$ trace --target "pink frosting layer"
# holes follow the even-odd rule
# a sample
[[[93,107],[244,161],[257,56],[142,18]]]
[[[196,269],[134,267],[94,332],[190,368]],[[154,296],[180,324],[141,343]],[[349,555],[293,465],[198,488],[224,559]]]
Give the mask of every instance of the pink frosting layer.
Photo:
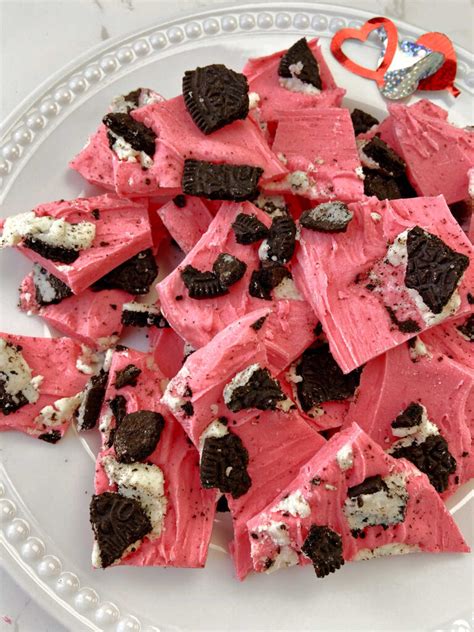
[[[463,326],[470,315],[466,315],[459,318],[455,319],[432,328],[428,330],[421,335],[421,339],[431,347],[452,359],[467,367],[474,370],[473,342],[468,340],[462,334],[458,327]]]
[[[251,59],[246,63],[243,72],[247,77],[249,84],[249,90],[258,94],[260,98],[259,107],[259,116],[264,121],[271,121],[278,120],[283,113],[288,110],[304,109],[310,107],[328,107],[339,106],[346,91],[337,87],[327,64],[324,59],[318,39],[308,40],[308,44],[318,64],[323,88],[319,94],[307,94],[299,92],[293,92],[281,86],[279,82],[278,68],[280,59],[287,50],[282,50],[267,56]]]
[[[35,419],[44,407],[52,405],[59,399],[73,396],[82,391],[89,377],[77,370],[76,363],[81,354],[80,346],[69,338],[55,338],[51,339],[35,337],[29,337],[0,333],[0,337],[10,343],[21,347],[21,353],[25,361],[31,369],[32,377],[44,376],[39,388],[39,399],[33,404],[28,404],[7,416],[0,412],[0,431],[7,430],[18,430],[36,437],[56,430],[63,436],[71,420],[69,419],[60,424],[52,426],[35,423]]]
[[[159,401],[162,394],[161,384],[166,378],[154,362],[153,356],[131,350],[116,352],[113,356],[105,398],[105,403],[117,394],[125,396],[127,413],[143,410],[151,410],[161,413],[165,418],[165,425],[155,451],[146,459],[147,463],[157,465],[163,472],[165,483],[165,493],[168,503],[161,536],[155,539],[144,538],[137,550],[120,560],[119,565],[146,566],[201,567],[205,565],[215,510],[216,494],[214,490],[203,490],[200,485],[199,470],[199,456],[197,450],[191,446],[181,426]],[[117,391],[113,386],[116,371],[124,369],[130,363],[142,369],[136,386],[126,386]],[[103,456],[115,454],[113,448],[102,448],[97,460],[95,486],[96,493],[114,490],[109,481],[101,463]],[[108,404],[104,403],[102,414],[108,410]]]
[[[409,348],[409,344],[403,344],[368,362],[362,374],[360,385],[356,400],[350,407],[344,426],[356,421],[361,428],[385,450],[401,437],[393,436],[391,422],[413,402],[421,403],[426,409],[429,420],[437,426],[457,464],[455,473],[450,476],[446,495],[450,494],[459,486],[474,475],[474,458],[471,443],[471,433],[469,428],[474,418],[474,372],[460,365],[430,346],[426,347],[428,355],[414,355],[414,350]]]
[[[79,257],[71,264],[67,265],[52,261],[21,245],[17,248],[31,260],[39,264],[68,285],[75,294],[80,293],[104,275],[141,251],[151,247],[152,243],[147,207],[144,203],[118,199],[114,195],[106,194],[101,196],[88,198],[78,198],[74,200],[54,202],[39,205],[33,210],[38,217],[46,215],[72,222],[88,221],[96,225],[96,235],[91,247],[80,252]],[[90,212],[98,208],[100,215],[98,220]]]
[[[205,204],[198,198],[190,197],[186,197],[186,204],[183,208],[177,207],[173,200],[166,203],[157,211],[159,216],[174,240],[175,240],[183,252],[188,253],[199,240],[206,231],[212,220],[212,215]]]
[[[174,377],[181,368],[184,362],[185,344],[184,340],[171,328],[167,328],[159,329],[153,326],[148,333],[150,349],[153,353],[156,360],[165,376],[169,378]]]
[[[272,149],[282,160],[291,174],[280,182],[270,183],[263,187],[266,191],[279,193],[292,192],[318,202],[324,202],[333,200],[356,201],[362,198],[364,194],[362,175],[362,169],[357,150],[351,118],[348,109],[336,108],[314,108],[307,111],[289,111],[279,120]],[[303,172],[307,177],[307,182],[301,183],[301,178],[292,176],[296,172]]]
[[[468,552],[469,548],[446,508],[426,477],[407,461],[394,459],[387,454],[354,423],[344,431],[336,435],[310,460],[302,467],[292,483],[259,514],[248,522],[249,532],[259,536],[250,540],[254,568],[258,571],[263,571],[267,560],[276,557],[277,546],[272,540],[269,534],[261,529],[272,522],[283,523],[289,542],[289,547],[295,552],[299,564],[309,564],[310,560],[302,554],[301,549],[312,525],[327,526],[342,537],[343,556],[346,561],[354,560],[359,552],[364,549],[377,553],[377,547],[393,544],[403,544],[409,547],[415,547],[424,552]],[[385,529],[380,524],[364,528],[365,538],[354,538],[343,510],[349,488],[361,483],[368,477],[379,475],[385,477],[397,474],[405,476],[408,498],[404,520]],[[275,506],[287,496],[299,491],[311,510],[306,517],[294,517],[283,510],[276,510]],[[337,454],[344,445],[351,449],[353,462],[352,466],[344,470],[338,465]]]
[[[125,196],[153,195],[163,189],[180,191],[184,160],[190,158],[218,163],[243,164],[261,167],[264,171],[261,179],[262,183],[286,175],[286,170],[270,149],[261,130],[251,117],[234,122],[207,136],[202,133],[194,123],[186,109],[182,95],[164,102],[131,112],[133,117],[154,130],[157,135],[156,148],[152,165],[147,171],[143,171],[140,164],[122,161],[114,161],[115,188],[118,194]]]
[[[414,333],[403,333],[392,323],[383,302],[389,305],[402,298],[404,307],[414,315],[421,331],[428,328],[414,304],[406,295],[400,296],[402,267],[385,265],[388,281],[393,277],[394,282],[383,287],[382,294],[370,291],[359,281],[375,266],[381,267],[381,261],[387,253],[387,246],[402,232],[417,225],[438,236],[455,251],[473,256],[472,246],[452,216],[442,196],[434,198],[416,198],[381,202],[374,197],[349,206],[354,215],[345,233],[326,234],[303,229],[293,271],[296,282],[319,318],[330,343],[331,352],[344,372],[349,372],[374,357],[412,337]],[[466,296],[474,284],[474,268],[471,264],[464,274],[458,290],[461,298],[458,316],[471,310]]]
[[[96,132],[90,136],[86,144],[80,152],[69,162],[69,167],[75,170],[90,183],[100,186],[107,190],[114,191],[115,187],[114,182],[114,173],[113,162],[117,159],[113,151],[110,149],[107,137],[107,128],[102,123]]]
[[[274,329],[268,332],[268,340],[272,347],[276,356],[281,356],[282,369],[305,349],[314,338],[313,331],[316,320],[309,305],[303,300],[280,299],[268,301],[250,296],[248,290],[251,273],[259,267],[258,249],[260,244],[242,245],[237,243],[231,225],[239,213],[253,214],[268,227],[271,223],[269,216],[249,202],[241,203],[225,202],[222,206],[211,223],[207,231],[178,267],[156,286],[164,314],[172,326],[181,337],[197,348],[206,344],[220,331],[235,320],[256,309],[267,307],[273,310],[272,322]],[[242,279],[229,288],[229,293],[220,297],[198,300],[190,298],[181,276],[181,270],[187,265],[191,265],[200,270],[210,270],[219,253],[229,253],[247,264],[247,269]],[[183,298],[176,300],[177,295]]]
[[[23,279],[20,288],[20,297],[19,306],[23,311],[39,315],[43,320],[63,334],[75,339],[92,348],[102,349],[111,346],[112,342],[108,340],[111,336],[118,337],[122,332],[121,316],[123,304],[132,299],[132,295],[120,290],[103,290],[97,293],[87,289],[79,295],[74,295],[61,301],[60,303],[41,306],[36,302],[34,282],[31,273]]]

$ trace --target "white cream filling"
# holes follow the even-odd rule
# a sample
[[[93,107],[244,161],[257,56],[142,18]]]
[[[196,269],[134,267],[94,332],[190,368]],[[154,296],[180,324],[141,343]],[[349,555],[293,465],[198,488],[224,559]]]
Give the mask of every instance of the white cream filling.
[[[52,405],[48,405],[42,408],[35,419],[35,423],[38,427],[42,425],[56,427],[72,419],[73,415],[80,405],[83,397],[83,393],[82,391],[71,397],[67,397],[56,400]]]
[[[257,533],[262,534],[268,535],[274,544],[278,546],[290,545],[290,540],[286,524],[282,522],[271,521],[267,524],[263,525],[259,525],[256,530]]]
[[[297,565],[299,561],[297,553],[289,546],[281,546],[280,551],[273,560],[273,563],[270,568],[265,571],[266,574],[270,574],[274,572],[283,568],[288,568]]]
[[[126,464],[120,463],[111,456],[106,456],[101,460],[109,480],[110,485],[117,485],[119,493],[123,496],[137,500],[149,518],[152,525],[152,530],[148,537],[159,537],[162,532],[164,519],[167,511],[167,500],[164,490],[164,476],[162,470],[154,464],[138,463]]]
[[[365,175],[363,171],[363,167],[361,166],[359,166],[355,168],[355,173],[358,179],[363,180],[365,179]]]
[[[186,400],[182,397],[173,394],[172,391],[176,388],[172,380],[166,388],[165,392],[163,394],[161,399],[161,403],[168,407],[171,412],[175,414],[180,411],[182,406],[186,403]]]
[[[283,299],[296,300],[300,301],[304,299],[303,298],[296,287],[296,286],[292,278],[285,278],[273,289],[273,295],[275,299]]]
[[[360,561],[373,559],[378,557],[400,555],[408,554],[420,551],[419,547],[415,545],[409,545],[396,542],[387,544],[371,549],[367,548],[359,550],[355,556],[353,561]]]
[[[56,290],[50,282],[47,272],[46,274],[41,271],[41,266],[35,263],[33,267],[32,277],[35,288],[39,291],[43,302],[50,303],[55,300],[56,296]]]
[[[56,219],[50,216],[36,216],[35,212],[31,211],[7,218],[4,224],[2,236],[0,240],[0,247],[16,246],[26,237],[34,237],[49,245],[62,247],[66,249],[83,250],[91,246],[95,238],[96,228],[94,223],[86,221],[72,224],[63,219]]]
[[[119,336],[117,335],[110,335],[112,336],[100,337],[97,340],[97,344],[100,351],[105,351],[109,349],[110,348],[115,346],[119,340]]]
[[[81,348],[82,352],[76,361],[76,366],[77,370],[84,374],[91,375],[98,373],[104,362],[104,357],[103,353],[98,353],[82,343]]]
[[[260,100],[260,95],[256,92],[250,92],[248,93],[249,103],[249,110],[255,109],[255,108],[259,106]]]
[[[292,77],[279,77],[279,82],[282,87],[290,91],[308,94],[320,94],[321,90],[309,83],[303,82],[299,77],[304,67],[303,63],[300,61],[295,64],[290,64],[289,69]]]
[[[139,162],[142,167],[149,168],[153,165],[153,160],[145,152],[136,150],[122,137],[116,134],[109,129],[108,132],[115,140],[112,146],[112,149],[120,160],[133,163]]]
[[[4,339],[0,337],[0,379],[6,392],[11,396],[14,403],[18,403],[20,394],[31,404],[38,401],[40,393],[40,386],[44,378],[40,375],[32,377],[32,371],[22,355],[21,351],[17,350],[15,346],[9,343]]]
[[[411,360],[415,362],[419,360],[420,358],[425,357],[430,358],[432,357],[425,344],[420,338],[416,336],[416,337],[411,340],[412,345],[409,346],[409,352]]]
[[[227,426],[217,419],[210,423],[206,428],[201,434],[199,438],[199,449],[200,453],[202,452],[204,445],[205,440],[211,437],[220,438],[230,433],[229,432]]]
[[[122,311],[146,312],[148,312],[151,314],[159,314],[160,312],[159,308],[154,304],[133,302],[123,303]]]
[[[420,404],[422,411],[421,421],[418,425],[409,427],[392,428],[392,434],[397,437],[401,437],[401,439],[392,444],[388,452],[391,453],[401,447],[407,447],[415,443],[418,444],[423,443],[430,436],[436,436],[440,434],[438,427],[429,420],[426,408]]]
[[[370,215],[372,219],[375,223],[377,223],[381,221],[382,217],[379,213],[375,212],[371,212]]]
[[[271,511],[289,512],[294,517],[307,518],[311,513],[311,508],[309,504],[302,494],[300,490],[298,490],[290,494],[276,505]]]
[[[225,404],[227,405],[231,402],[233,395],[234,391],[238,388],[245,386],[249,381],[254,373],[262,368],[259,363],[255,363],[250,365],[241,371],[236,374],[228,384],[224,387],[223,394]]]
[[[353,457],[352,444],[347,442],[336,454],[336,459],[339,466],[341,470],[347,470],[353,467]]]
[[[269,196],[262,194],[260,194],[254,203],[255,205],[266,213],[272,218],[282,216],[288,216],[287,208],[284,197],[280,195]]]

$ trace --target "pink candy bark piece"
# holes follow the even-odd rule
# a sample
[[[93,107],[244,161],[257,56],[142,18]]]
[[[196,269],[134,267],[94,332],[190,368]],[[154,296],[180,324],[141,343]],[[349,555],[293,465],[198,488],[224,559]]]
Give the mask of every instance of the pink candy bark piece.
[[[383,261],[387,255],[387,248],[401,233],[417,225],[440,238],[451,248],[472,258],[473,252],[472,246],[452,216],[442,196],[434,198],[419,198],[379,202],[375,197],[348,206],[355,215],[344,233],[327,234],[302,228],[300,245],[293,268],[295,280],[321,322],[330,344],[332,354],[345,373],[363,364],[370,359],[400,344],[435,323],[430,311],[423,315],[404,285],[405,263],[394,265]],[[471,264],[463,275],[457,290],[461,300],[445,313],[438,315],[440,320],[462,315],[470,310],[467,296],[474,283],[474,268]],[[415,331],[401,331],[392,321],[387,308],[401,321],[413,320]],[[371,271],[377,275],[380,285],[372,286],[368,275]]]
[[[425,331],[421,336],[422,341],[441,353],[467,367],[474,370],[474,366],[473,341],[468,339],[470,338],[458,328],[465,326],[469,318],[473,318],[474,309],[470,314],[467,314],[458,319],[454,319]]]
[[[64,299],[59,304],[39,305],[35,297],[35,287],[31,273],[24,278],[20,287],[20,295],[19,308],[26,312],[39,315],[45,322],[54,327],[61,333],[77,340],[92,348],[102,350],[109,347],[117,341],[122,331],[121,316],[123,304],[132,299],[132,295],[120,290],[104,290],[97,292],[86,290],[78,295],[74,295]]]
[[[325,534],[318,533],[315,545],[315,558],[323,567],[328,563],[329,567],[323,575],[338,569],[325,554],[330,550],[336,558],[342,553],[343,561],[353,561],[381,556],[417,552],[468,552],[469,548],[449,513],[425,475],[420,473],[409,461],[392,458],[355,424],[333,437],[313,458],[303,465],[291,484],[283,490],[263,511],[248,522],[252,558],[255,571],[274,570],[295,564],[306,565],[312,561],[301,551],[312,527],[324,527],[333,531],[341,539],[342,551],[321,545],[322,555],[318,557],[318,538],[324,538]],[[392,495],[384,501],[382,492],[381,502],[371,501],[371,494],[358,494],[359,505],[351,490],[369,478],[380,476]],[[370,516],[370,525],[363,528],[364,537],[354,537],[352,526],[366,516]],[[392,506],[397,495],[401,499],[399,516]]]
[[[17,247],[22,253],[34,262],[38,263],[69,286],[74,293],[78,294],[116,267],[140,252],[152,246],[150,227],[147,206],[140,202],[119,199],[112,195],[108,194],[102,196],[41,204],[33,210],[38,217],[47,215],[57,218],[61,218],[71,223],[84,221],[95,223],[96,233],[91,247],[81,251],[78,258],[71,264],[66,265],[44,258],[32,250],[21,245]],[[92,213],[96,208],[99,212],[98,220]]]
[[[274,329],[268,331],[268,336],[272,337],[275,354],[282,356],[282,369],[305,349],[314,338],[313,331],[316,321],[311,309],[304,300],[286,299],[275,299],[268,301],[250,296],[248,291],[251,274],[259,267],[258,249],[260,242],[249,245],[237,244],[232,224],[239,213],[256,216],[258,220],[268,227],[271,223],[269,216],[249,202],[241,203],[226,202],[222,205],[207,231],[178,267],[157,285],[158,292],[163,312],[171,325],[181,337],[197,348],[206,344],[220,331],[237,319],[254,310],[267,307],[273,310],[272,320]],[[228,294],[210,299],[191,299],[181,277],[181,270],[189,264],[202,271],[211,270],[214,262],[220,253],[227,253],[236,257],[247,265],[247,269],[242,279],[230,287]]]
[[[364,368],[356,401],[351,405],[346,418],[345,427],[356,421],[384,450],[390,450],[401,438],[400,431],[391,427],[392,422],[413,403],[422,405],[425,409],[428,420],[437,427],[439,433],[446,440],[449,451],[456,461],[456,471],[450,475],[444,496],[448,496],[474,475],[474,458],[472,450],[470,426],[474,417],[474,372],[453,361],[429,344],[424,348],[417,339],[412,347],[405,343],[370,361]]]
[[[181,368],[185,360],[185,341],[171,328],[164,328],[160,329],[155,327],[149,329],[148,334],[150,349],[166,378],[173,378]]]
[[[247,76],[250,92],[256,92],[260,98],[258,106],[259,117],[265,122],[278,120],[282,114],[289,110],[303,110],[309,107],[328,107],[339,106],[346,91],[336,85],[328,66],[324,59],[318,39],[316,38],[307,42],[318,64],[323,88],[320,93],[313,94],[291,91],[280,85],[278,70],[280,60],[286,50],[279,51],[268,56],[248,60],[242,72]]]
[[[161,535],[155,538],[145,537],[136,549],[118,561],[118,565],[144,566],[201,567],[205,565],[212,528],[215,509],[216,494],[214,490],[203,490],[200,485],[199,472],[199,454],[189,442],[181,426],[159,401],[162,394],[162,385],[166,379],[154,360],[153,356],[129,349],[125,351],[115,352],[111,363],[107,388],[102,411],[102,423],[109,413],[108,401],[117,395],[125,397],[127,414],[141,410],[157,411],[165,417],[165,424],[156,448],[146,459],[146,463],[158,466],[164,475],[164,489],[167,502],[166,512],[162,526]],[[103,457],[115,456],[114,447],[106,448],[107,434],[107,430],[103,434],[104,445],[97,458],[95,488],[97,494],[115,490],[103,468]],[[131,363],[141,370],[136,386],[125,386],[118,390],[114,386],[116,372],[123,369]],[[109,430],[115,425],[113,420]]]
[[[7,415],[0,411],[0,430],[17,430],[54,444],[64,435],[72,418],[74,410],[79,406],[80,400],[75,407],[72,402],[57,402],[65,398],[71,398],[81,392],[89,377],[75,367],[81,355],[81,347],[70,338],[57,338],[53,339],[23,336],[1,333],[0,339],[20,348],[19,352],[30,369],[32,379],[42,377],[37,388],[39,395],[37,401],[25,405]],[[55,415],[47,414],[44,407],[53,407],[59,412]],[[43,409],[43,415],[39,414]]]
[[[205,204],[198,198],[187,196],[185,199],[186,204],[182,208],[177,206],[173,200],[171,200],[158,209],[157,213],[173,239],[175,240],[183,252],[187,254],[195,245],[206,231],[213,217]]]

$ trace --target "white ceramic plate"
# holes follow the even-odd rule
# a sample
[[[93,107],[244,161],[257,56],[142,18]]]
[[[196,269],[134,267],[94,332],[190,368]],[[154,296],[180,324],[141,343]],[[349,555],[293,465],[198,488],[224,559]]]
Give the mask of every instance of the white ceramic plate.
[[[231,562],[224,549],[232,534],[226,517],[217,521],[206,570],[116,567],[101,572],[90,569],[91,532],[88,521],[88,507],[93,485],[95,439],[83,440],[72,429],[58,445],[52,446],[12,432],[1,435],[3,464],[0,506],[1,534],[6,568],[29,593],[71,630],[114,630],[118,632],[145,630],[228,630],[232,629],[347,630],[469,629],[468,614],[472,576],[469,556],[453,555],[428,556],[416,555],[348,565],[323,581],[316,579],[311,568],[294,568],[268,576],[250,576],[243,584],[234,581]],[[94,190],[66,165],[100,121],[112,97],[139,86],[150,86],[169,98],[179,93],[183,70],[219,61],[239,70],[249,56],[263,55],[285,47],[304,35],[321,37],[326,56],[338,83],[347,89],[346,106],[360,105],[382,117],[387,110],[374,84],[349,73],[333,60],[328,50],[331,35],[344,26],[357,26],[372,16],[347,8],[331,8],[327,5],[289,4],[248,6],[191,16],[95,47],[52,77],[18,107],[5,123],[0,151],[0,197],[3,215],[28,210],[39,202],[87,194]],[[50,335],[46,327],[16,310],[17,287],[30,265],[15,252],[2,252],[0,259],[1,293],[0,330],[31,335]],[[459,49],[457,84],[463,93],[456,101],[446,93],[424,93],[438,103],[449,108],[454,122],[465,123],[470,113],[474,75],[468,66],[469,54]],[[449,504],[461,529],[469,540],[470,518],[467,489],[462,489]],[[364,65],[375,65],[377,51],[374,45],[353,45],[348,51]],[[422,32],[399,22],[400,36],[416,39]]]

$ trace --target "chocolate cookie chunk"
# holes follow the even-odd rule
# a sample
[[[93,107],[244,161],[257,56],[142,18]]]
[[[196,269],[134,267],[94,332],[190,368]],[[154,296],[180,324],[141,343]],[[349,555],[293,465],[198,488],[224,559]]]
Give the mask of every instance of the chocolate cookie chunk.
[[[326,526],[321,526],[312,524],[308,534],[301,549],[302,553],[311,560],[317,577],[324,577],[340,568],[344,563],[342,541],[341,535]]]
[[[408,446],[401,446],[394,449],[390,454],[396,458],[404,458],[410,461],[421,471],[427,475],[431,483],[440,494],[447,489],[449,476],[456,471],[456,461],[450,452],[446,440],[440,435],[430,435],[421,443],[415,442]]]
[[[290,271],[284,266],[277,263],[269,262],[262,262],[260,268],[252,273],[249,285],[249,294],[254,297],[266,300],[272,300],[272,296],[271,291],[281,283],[286,278],[292,278]]]
[[[449,301],[469,263],[469,258],[465,255],[454,251],[438,237],[417,226],[408,231],[407,242],[408,263],[405,278],[405,285],[409,288],[415,289],[421,296],[424,302],[434,314],[440,313]]]
[[[362,495],[370,495],[376,493],[380,491],[387,491],[387,486],[386,484],[380,475],[374,475],[376,476],[367,477],[363,482],[358,485],[349,488],[347,494],[351,498],[355,498]]]
[[[221,513],[230,512],[230,510],[226,496],[222,495],[217,502],[216,507],[216,512]]]
[[[62,434],[57,430],[52,430],[52,431],[38,435],[38,439],[42,440],[48,443],[55,444],[62,438]]]
[[[311,230],[323,232],[345,232],[349,223],[353,219],[353,214],[343,202],[337,201],[320,204],[313,209],[309,209],[303,212],[300,218],[300,222],[302,226]]]
[[[165,421],[162,415],[156,412],[144,410],[141,410],[136,412],[125,415],[115,433],[113,444],[117,456],[117,460],[123,463],[131,463],[145,460],[155,449],[160,439]]]
[[[363,153],[378,164],[378,168],[382,174],[395,178],[403,175],[405,172],[406,165],[402,158],[395,152],[383,141],[378,136],[374,136],[369,142],[363,145]]]
[[[265,323],[267,316],[262,316],[249,326],[255,331],[259,331]]]
[[[384,176],[378,172],[367,168],[363,168],[363,172],[365,176],[364,183],[364,192],[366,196],[376,196],[379,200],[392,199],[400,199],[402,195],[396,179]]]
[[[104,399],[108,377],[108,372],[101,370],[98,374],[91,377],[84,390],[82,401],[76,413],[78,429],[82,431],[91,429],[95,427],[100,414],[101,407]]]
[[[188,290],[189,297],[196,299],[207,299],[221,296],[228,293],[228,289],[221,284],[218,277],[214,272],[208,271],[203,272],[198,270],[191,265],[187,265],[181,272],[181,276],[184,284]]]
[[[471,314],[464,322],[462,325],[457,326],[458,331],[465,337],[472,342],[474,341],[474,314]]]
[[[303,82],[312,85],[321,91],[322,83],[320,75],[318,63],[310,49],[305,38],[302,38],[290,47],[282,57],[279,64],[278,72],[279,76],[287,78],[295,76]]]
[[[184,195],[180,194],[177,194],[173,199],[174,204],[179,208],[184,208],[186,205],[186,198]]]
[[[114,387],[118,390],[126,386],[131,386],[136,387],[138,378],[142,371],[139,368],[132,364],[129,364],[123,369],[115,372],[115,378]]]
[[[351,119],[353,124],[354,130],[355,135],[366,132],[371,129],[374,125],[378,125],[379,121],[374,117],[368,113],[360,109],[357,108],[352,111],[351,115]]]
[[[241,201],[254,199],[258,194],[258,182],[263,172],[262,168],[248,165],[221,164],[189,159],[185,159],[182,181],[182,189],[185,194],[203,197],[214,200],[222,200]]]
[[[93,496],[90,505],[90,520],[96,541],[98,545],[101,565],[104,569],[120,559],[127,548],[150,533],[152,529],[152,525],[147,515],[138,501],[113,492],[106,492],[101,494]]]
[[[44,258],[56,262],[67,264],[73,264],[78,258],[80,253],[79,250],[52,245],[45,242],[38,238],[28,236],[23,239],[22,245],[32,250]]]
[[[91,286],[91,289],[95,291],[106,289],[120,289],[135,295],[140,295],[148,293],[151,285],[158,273],[158,268],[151,249],[147,249],[139,253],[105,275]]]
[[[251,485],[251,479],[247,471],[247,467],[249,460],[249,455],[240,438],[231,432],[221,437],[209,437],[205,440],[202,453],[200,469],[201,483],[204,488],[217,488],[224,493],[230,493],[233,498],[239,498],[247,492]]]
[[[295,249],[296,239],[296,225],[291,216],[281,216],[273,219],[268,235],[265,256],[266,259],[282,264],[289,262],[293,255]]]
[[[247,78],[242,74],[234,71],[221,64],[214,64],[204,67],[199,67],[192,71],[186,71],[182,83],[182,88],[185,105],[195,124],[205,134],[209,134],[238,119],[245,119],[249,110],[248,85]]]
[[[422,421],[423,407],[418,403],[412,402],[403,412],[398,415],[394,421],[392,421],[391,426],[393,429],[402,428],[411,428],[420,425]]]
[[[122,421],[126,414],[126,398],[122,395],[117,395],[109,401],[109,406],[114,416],[116,423],[117,428]]]
[[[14,396],[6,391],[5,384],[0,373],[0,410],[4,415],[8,415],[15,412],[21,408],[29,403],[25,396],[24,396],[22,392],[17,392]]]
[[[170,326],[168,322],[160,311],[156,312],[145,309],[132,309],[134,308],[127,309],[126,305],[125,303],[122,310],[121,323],[125,326],[130,326],[144,328],[155,327],[159,329],[164,328],[169,328]],[[142,304],[139,304],[135,304],[140,307],[146,307]]]
[[[247,264],[232,255],[227,253],[221,253],[217,258],[213,265],[213,271],[217,277],[221,286],[228,287],[239,281],[245,274],[247,268]]]
[[[109,113],[103,117],[102,121],[111,133],[108,133],[109,146],[112,149],[118,137],[122,138],[136,151],[141,151],[153,158],[155,151],[155,145],[156,135],[154,131],[142,123],[134,119],[130,114],[124,113]]]
[[[260,241],[268,235],[268,229],[254,214],[239,213],[232,224],[233,229],[237,243],[244,245],[248,245]]]
[[[307,349],[302,355],[295,369],[296,375],[300,376],[302,380],[297,383],[297,393],[302,410],[306,412],[324,402],[345,400],[353,395],[360,381],[361,369],[357,369],[347,374],[343,373],[330,352],[328,343],[318,347]]]
[[[33,269],[33,281],[35,288],[35,294],[36,302],[41,306],[53,304],[58,304],[66,298],[72,296],[72,290],[63,282],[38,264],[34,264]]]
[[[227,406],[232,412],[238,412],[243,409],[254,408],[261,410],[276,410],[278,402],[285,400],[286,396],[281,389],[279,382],[271,376],[270,372],[265,368],[258,368],[251,373],[245,383],[241,385],[229,383],[224,390],[224,399]]]

